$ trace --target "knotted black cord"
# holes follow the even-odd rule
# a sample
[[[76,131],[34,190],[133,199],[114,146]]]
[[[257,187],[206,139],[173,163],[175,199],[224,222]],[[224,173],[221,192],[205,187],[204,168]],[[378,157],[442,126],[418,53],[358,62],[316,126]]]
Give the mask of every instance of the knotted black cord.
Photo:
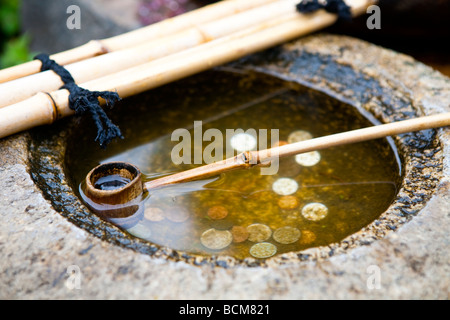
[[[352,18],[351,8],[346,4],[344,0],[303,0],[298,4],[296,6],[297,10],[302,13],[311,13],[316,11],[320,9],[323,9],[330,13],[337,14],[339,19],[347,21],[350,21]]]
[[[97,128],[97,136],[95,140],[99,142],[100,146],[104,148],[114,139],[118,137],[123,139],[122,133],[118,127],[114,125],[100,105],[98,98],[101,97],[106,101],[107,106],[113,106],[120,98],[117,92],[103,91],[90,91],[78,86],[70,73],[65,68],[49,58],[48,54],[39,54],[33,59],[40,60],[42,63],[41,71],[53,70],[65,84],[60,89],[66,89],[70,92],[69,99],[69,105],[70,109],[74,110],[77,115],[90,114]]]

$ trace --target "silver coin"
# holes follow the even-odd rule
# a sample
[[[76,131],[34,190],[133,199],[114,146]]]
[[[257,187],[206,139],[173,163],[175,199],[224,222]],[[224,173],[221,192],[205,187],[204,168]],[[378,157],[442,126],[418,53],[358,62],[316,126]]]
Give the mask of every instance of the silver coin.
[[[327,216],[328,212],[328,208],[324,205],[320,203],[309,203],[302,208],[302,216],[308,220],[314,221],[318,221],[321,220]]]
[[[218,250],[223,249],[230,245],[233,239],[231,232],[227,230],[218,230],[214,228],[212,228],[207,230],[202,234],[200,239],[203,246],[210,249],[214,250]]]
[[[320,162],[321,158],[321,154],[317,151],[313,151],[311,152],[310,152],[299,154],[295,156],[295,161],[300,165],[308,167],[313,166]]]
[[[232,148],[239,152],[243,152],[253,150],[257,147],[257,142],[256,138],[249,134],[245,133],[238,133],[231,138],[230,141]]]
[[[274,192],[280,195],[290,195],[294,193],[298,190],[298,184],[295,180],[288,178],[282,178],[278,179],[273,183],[272,188]]]

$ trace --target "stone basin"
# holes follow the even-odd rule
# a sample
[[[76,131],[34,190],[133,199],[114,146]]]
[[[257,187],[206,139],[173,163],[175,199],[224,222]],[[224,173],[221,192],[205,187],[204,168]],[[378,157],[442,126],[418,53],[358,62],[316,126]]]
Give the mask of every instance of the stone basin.
[[[46,134],[48,127],[38,129],[1,140],[0,159],[1,212],[3,221],[0,231],[1,253],[4,258],[0,264],[2,298],[64,299],[310,299],[447,299],[449,291],[448,221],[450,192],[449,177],[449,129],[443,129],[407,134],[394,138],[401,157],[403,172],[401,187],[393,204],[375,221],[362,230],[335,244],[282,255],[262,261],[247,259],[243,263],[227,256],[200,257],[190,256],[167,248],[140,244],[122,236],[120,230],[107,225],[95,224],[91,229],[73,223],[74,214],[85,209],[68,184],[63,161],[67,131],[62,129],[52,145],[41,146],[36,159],[36,138]],[[353,106],[379,122],[392,122],[418,116],[450,111],[450,79],[409,57],[350,37],[320,34],[301,39],[222,67],[226,69],[261,72],[317,90]],[[82,274],[78,289],[71,286],[73,267]],[[49,163],[57,171],[43,172],[41,163]],[[115,233],[120,242],[106,241],[105,234]],[[52,190],[66,190],[59,198]],[[375,273],[380,281],[375,287],[372,282]],[[79,121],[74,117],[68,121],[69,126]]]

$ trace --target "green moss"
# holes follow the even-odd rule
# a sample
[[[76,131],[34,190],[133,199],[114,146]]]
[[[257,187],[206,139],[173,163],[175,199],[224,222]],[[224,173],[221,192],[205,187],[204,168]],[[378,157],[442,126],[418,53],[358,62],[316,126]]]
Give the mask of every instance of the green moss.
[[[33,55],[29,50],[30,38],[27,34],[22,34],[20,26],[20,11],[21,1],[17,0],[0,0],[0,68],[6,68],[31,60]]]

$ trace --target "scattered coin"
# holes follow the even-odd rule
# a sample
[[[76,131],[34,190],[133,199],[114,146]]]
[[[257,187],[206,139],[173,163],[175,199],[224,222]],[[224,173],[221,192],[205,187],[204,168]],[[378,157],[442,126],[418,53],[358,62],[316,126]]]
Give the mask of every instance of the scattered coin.
[[[312,231],[306,230],[302,230],[301,233],[300,243],[305,244],[309,244],[315,241],[316,240],[316,236]]]
[[[302,130],[298,130],[293,132],[288,136],[288,140],[287,140],[289,144],[292,143],[308,140],[313,138],[312,134],[306,131]]]
[[[320,203],[309,203],[303,207],[302,212],[303,217],[309,220],[314,221],[318,221],[326,217],[328,213],[328,208],[324,205]]]
[[[136,237],[144,239],[148,239],[151,235],[152,233],[150,229],[146,226],[140,223],[139,223],[134,226],[128,229],[127,228],[127,232]]]
[[[290,210],[297,208],[299,206],[299,202],[297,197],[290,195],[286,195],[288,196],[283,196],[279,198],[278,203],[278,205],[281,209]]]
[[[272,232],[269,226],[263,224],[257,223],[250,225],[247,228],[248,234],[249,232],[248,240],[254,242],[261,242],[265,241],[271,237]]]
[[[247,228],[240,226],[233,226],[231,230],[232,235],[233,237],[233,241],[237,243],[243,242],[248,239],[249,235],[249,233],[247,230]]]
[[[165,215],[166,218],[173,222],[175,222],[179,223],[184,222],[189,219],[190,215],[188,210],[182,207],[174,207],[168,209]]]
[[[239,133],[235,135],[230,139],[230,143],[233,149],[237,150],[239,152],[243,152],[253,150],[257,147],[257,142],[256,138],[249,134],[245,133]]]
[[[228,211],[225,207],[221,206],[214,206],[210,208],[209,208],[207,213],[210,218],[216,220],[223,219],[228,215]]]
[[[273,236],[274,240],[282,244],[290,244],[295,242],[299,240],[301,233],[299,229],[293,227],[287,226],[286,227],[282,227],[275,230],[273,234]]]
[[[258,243],[253,245],[250,249],[250,253],[253,257],[258,258],[267,258],[273,256],[277,251],[277,250],[276,246],[270,243],[264,242],[260,243]]]
[[[214,250],[218,250],[223,249],[230,245],[233,239],[233,237],[230,231],[226,230],[219,230],[212,228],[207,230],[202,234],[200,239],[202,244],[203,245],[208,248]]]
[[[288,178],[280,178],[273,183],[272,188],[274,192],[280,195],[290,195],[294,193],[298,190],[298,184],[295,180]]]
[[[321,154],[317,151],[314,151],[305,153],[295,155],[295,161],[299,164],[303,166],[307,166],[308,167],[313,166],[320,162],[321,158]]]
[[[164,220],[165,216],[164,212],[160,208],[154,207],[146,207],[144,213],[144,215],[145,219],[151,221],[156,222]]]

